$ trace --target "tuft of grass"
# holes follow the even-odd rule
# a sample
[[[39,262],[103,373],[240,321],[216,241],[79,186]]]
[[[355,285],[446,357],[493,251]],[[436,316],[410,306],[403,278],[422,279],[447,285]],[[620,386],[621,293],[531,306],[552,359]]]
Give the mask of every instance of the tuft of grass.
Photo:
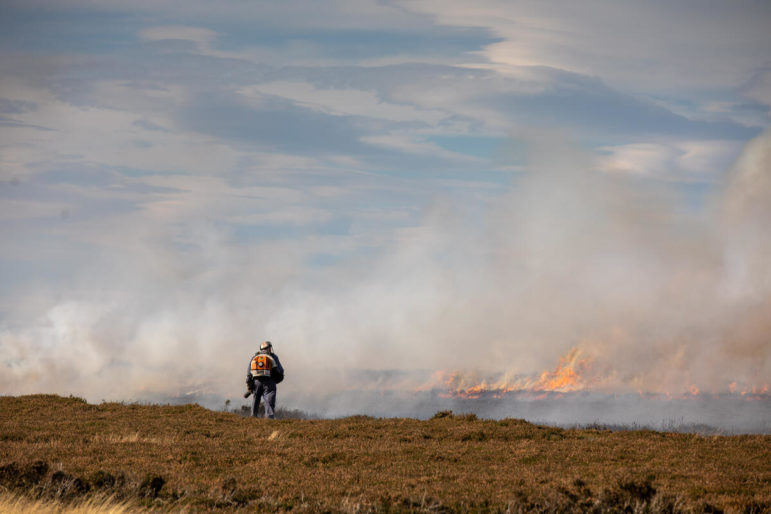
[[[65,504],[55,501],[40,499],[32,499],[22,495],[7,493],[0,493],[0,512],[7,514],[123,514],[136,513],[144,510],[125,502],[119,502],[109,497],[93,497],[70,504]]]
[[[169,445],[174,444],[176,437],[173,436],[162,438],[144,436],[137,432],[127,434],[96,434],[93,436],[94,442],[98,443],[103,442],[117,444],[146,443],[160,445]]]

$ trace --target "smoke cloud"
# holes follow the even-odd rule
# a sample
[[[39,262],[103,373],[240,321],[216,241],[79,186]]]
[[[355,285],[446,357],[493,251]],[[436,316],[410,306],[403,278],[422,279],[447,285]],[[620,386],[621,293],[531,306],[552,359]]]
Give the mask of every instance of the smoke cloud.
[[[685,205],[675,185],[638,176],[597,171],[590,156],[551,134],[527,134],[528,166],[513,179],[510,190],[489,203],[482,212],[438,196],[419,226],[400,229],[389,247],[376,258],[355,257],[337,264],[308,268],[298,241],[244,246],[212,226],[202,224],[171,245],[164,227],[136,225],[120,234],[124,243],[95,258],[72,291],[37,290],[19,299],[0,327],[0,393],[11,394],[46,392],[84,396],[91,401],[239,397],[248,360],[262,339],[270,339],[288,371],[278,402],[332,415],[360,412],[384,414],[385,405],[402,405],[390,412],[427,415],[417,397],[391,398],[392,391],[428,391],[442,387],[433,372],[454,369],[470,382],[523,380],[555,367],[560,358],[576,348],[585,359],[580,388],[598,394],[720,394],[767,391],[771,367],[771,132],[752,140],[704,206]]]

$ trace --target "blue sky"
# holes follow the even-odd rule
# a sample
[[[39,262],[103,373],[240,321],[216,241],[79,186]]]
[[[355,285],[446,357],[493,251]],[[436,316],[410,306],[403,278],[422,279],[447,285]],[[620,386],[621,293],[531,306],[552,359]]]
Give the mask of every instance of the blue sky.
[[[162,380],[146,370],[169,368],[174,353],[192,344],[204,361],[220,354],[235,362],[265,336],[285,341],[298,366],[339,336],[349,366],[377,368],[382,344],[448,336],[413,319],[420,311],[436,321],[448,294],[490,299],[480,283],[495,291],[497,280],[479,276],[504,249],[510,214],[542,193],[576,186],[568,179],[527,186],[534,154],[550,159],[543,141],[568,141],[560,166],[578,166],[610,181],[624,181],[624,194],[666,204],[667,226],[681,227],[706,214],[747,142],[764,135],[771,121],[771,5],[764,2],[641,2],[369,1],[260,2],[31,0],[3,2],[0,11],[0,360],[23,387],[0,383],[9,392],[51,389],[31,372],[46,351],[85,363],[83,372],[60,372],[89,395],[93,389],[83,375],[108,376],[113,366],[143,367],[122,391],[166,390]],[[506,351],[507,313],[493,313],[492,331],[489,357],[515,361]],[[195,387],[224,390],[231,364],[216,369]],[[571,343],[523,360],[528,372],[555,360]],[[438,347],[415,351],[418,368],[432,367]],[[349,308],[376,295],[378,313]],[[534,329],[516,341],[562,337]],[[683,243],[704,251],[706,235]],[[371,328],[340,328],[348,319]],[[531,272],[510,272],[519,285]],[[582,219],[584,207],[570,215]]]

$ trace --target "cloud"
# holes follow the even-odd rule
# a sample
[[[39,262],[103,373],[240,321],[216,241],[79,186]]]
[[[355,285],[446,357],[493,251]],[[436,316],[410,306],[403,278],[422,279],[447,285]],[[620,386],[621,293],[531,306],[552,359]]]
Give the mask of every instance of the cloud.
[[[665,136],[733,139],[744,140],[757,134],[760,130],[728,121],[711,121],[686,118],[660,106],[610,88],[600,82],[581,76],[562,77],[543,93],[530,95],[501,93],[488,95],[472,102],[490,109],[496,109],[518,126],[567,127],[585,132],[590,137],[605,139],[617,137],[661,137]]]
[[[275,150],[300,154],[338,153],[345,154],[365,154],[365,146],[358,141],[359,132],[351,119],[337,116],[333,116],[285,103],[269,100],[259,107],[251,108],[243,102],[224,96],[196,97],[185,109],[180,110],[178,122],[187,129],[216,136],[222,140],[247,143],[252,147],[263,150]]]
[[[716,181],[718,176],[726,170],[737,156],[742,145],[734,141],[700,141],[686,141],[669,141],[665,143],[645,143],[611,146],[600,148],[608,154],[598,159],[600,168],[609,172],[618,172],[642,174],[652,177],[658,177],[673,180]]]
[[[279,96],[294,101],[299,105],[330,114],[340,116],[351,115],[377,118],[395,122],[414,122],[435,125],[447,115],[443,112],[418,109],[410,105],[401,105],[385,101],[377,95],[376,91],[365,91],[354,89],[321,89],[307,83],[280,81],[259,84],[242,88],[237,92],[245,98],[253,98],[257,100],[263,95]]]
[[[420,154],[433,157],[434,159],[443,158],[453,162],[453,166],[461,166],[465,164],[469,166],[475,166],[486,165],[485,161],[468,156],[459,151],[449,151],[438,145],[431,142],[416,141],[414,134],[404,133],[394,133],[387,135],[383,135],[363,137],[362,140],[366,143],[396,150],[400,152],[409,153]]]
[[[757,101],[767,106],[771,107],[771,70],[763,70],[754,77],[749,83],[744,92],[744,95],[749,98]]]
[[[49,127],[52,120],[76,120],[81,128],[61,141],[86,160],[143,169],[181,170],[235,169],[254,152],[284,155],[292,153],[326,164],[347,160],[346,167],[397,168],[403,171],[469,167],[472,163],[430,145],[435,136],[475,135],[500,138],[513,129],[531,126],[571,127],[581,131],[592,145],[655,144],[664,134],[679,139],[744,140],[758,133],[758,129],[722,119],[700,118],[698,111],[689,118],[594,78],[540,67],[521,67],[514,77],[494,68],[481,69],[479,60],[462,66],[420,65],[319,67],[306,58],[275,61],[289,66],[267,66],[241,54],[257,47],[238,30],[199,19],[199,23],[157,24],[137,29],[140,36],[151,42],[182,40],[196,44],[167,53],[140,44],[129,52],[106,56],[70,56],[55,65],[44,59],[12,60],[6,63],[4,76],[23,77],[38,90],[56,98],[28,99],[21,93],[8,96],[9,101],[37,101],[39,112],[16,116],[13,128]],[[34,152],[14,143],[8,165],[18,174],[29,173]],[[300,38],[312,45],[341,44],[356,34],[310,32]],[[437,26],[431,32],[451,40],[460,29]],[[257,45],[266,51],[285,42],[269,35]],[[100,122],[111,129],[92,135],[88,127]],[[31,136],[20,130],[7,139],[18,142]],[[458,41],[464,48],[473,48],[474,42],[462,36]],[[131,129],[122,118],[132,112]],[[100,121],[92,107],[97,107],[105,118]],[[98,147],[89,148],[90,141],[100,141]]]
[[[149,41],[180,40],[193,42],[200,48],[206,48],[216,39],[217,35],[214,31],[205,28],[186,26],[156,26],[142,29],[138,35],[143,39]]]
[[[207,173],[233,167],[239,160],[238,152],[218,141],[177,130],[171,118],[175,105],[185,100],[183,89],[171,87],[161,89],[126,83],[97,83],[93,85],[92,107],[82,108],[54,97],[48,89],[28,87],[21,98],[35,98],[38,108],[16,116],[25,126],[3,129],[3,151],[4,171],[13,171],[14,176],[23,177],[75,162],[82,162],[85,166],[102,165],[109,168],[121,167],[158,172],[179,171],[194,173]],[[154,124],[150,129],[136,122],[142,120]],[[166,127],[166,132],[158,131],[155,127]],[[37,130],[37,126],[46,127],[44,132]]]
[[[0,114],[20,114],[34,110],[36,107],[36,103],[22,100],[12,100],[0,98]]]
[[[581,4],[562,2],[546,4],[535,1],[512,4],[494,0],[469,3],[424,0],[403,4],[410,10],[433,16],[439,24],[484,28],[503,40],[487,46],[482,52],[492,68],[503,74],[517,74],[522,67],[544,66],[600,78],[613,86],[636,91],[672,91],[684,88],[729,88],[738,86],[737,78],[750,76],[757,66],[765,65],[768,47],[766,26],[769,16],[768,6],[750,2],[706,6],[689,2],[672,3],[650,2],[633,8],[602,0]]]

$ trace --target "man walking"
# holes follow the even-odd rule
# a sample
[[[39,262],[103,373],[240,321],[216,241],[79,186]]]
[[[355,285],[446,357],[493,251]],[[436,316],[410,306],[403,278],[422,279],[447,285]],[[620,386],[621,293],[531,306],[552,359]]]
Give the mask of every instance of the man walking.
[[[253,394],[252,416],[257,417],[261,398],[263,402],[266,418],[274,419],[277,385],[284,379],[284,370],[277,355],[273,351],[271,342],[266,341],[261,344],[260,349],[252,358],[249,365],[246,381],[248,391]]]

